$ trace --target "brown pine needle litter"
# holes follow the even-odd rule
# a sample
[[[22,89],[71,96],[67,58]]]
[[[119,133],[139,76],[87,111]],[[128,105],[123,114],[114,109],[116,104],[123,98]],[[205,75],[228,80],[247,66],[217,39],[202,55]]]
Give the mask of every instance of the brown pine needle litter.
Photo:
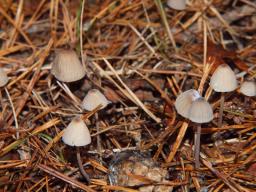
[[[17,1],[2,0],[0,4],[0,68],[8,75],[8,84],[0,88],[0,191],[124,191],[128,192],[143,191],[151,192],[162,191],[213,191],[230,191],[243,192],[256,191],[256,98],[244,96],[238,89],[243,81],[255,81],[256,45],[256,0],[191,0],[186,2],[185,9],[177,10],[168,6],[170,0],[24,0]],[[174,106],[176,98],[183,92],[190,89],[196,89],[212,106],[214,117],[212,121],[202,125],[200,152],[200,167],[195,169],[194,148],[194,134],[198,125],[179,115]],[[68,124],[75,117],[81,118],[89,129],[92,144],[80,148],[82,166],[90,178],[90,184],[85,181],[79,171],[76,161],[75,148],[65,145],[62,141],[62,137]],[[74,82],[60,82],[50,71],[58,51],[75,51],[85,75],[81,80]],[[224,112],[222,127],[217,125],[220,108],[220,94],[214,91],[209,85],[212,74],[221,64],[227,64],[235,73],[238,83],[237,89],[225,95]],[[109,100],[104,110],[101,105],[90,111],[83,110],[81,103],[90,89],[98,89]],[[58,68],[69,75],[75,67],[70,59],[66,69]]]

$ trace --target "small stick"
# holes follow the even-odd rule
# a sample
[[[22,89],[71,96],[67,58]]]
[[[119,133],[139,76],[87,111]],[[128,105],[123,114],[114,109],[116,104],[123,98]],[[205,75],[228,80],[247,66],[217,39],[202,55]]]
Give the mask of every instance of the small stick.
[[[224,93],[225,94],[224,92],[221,93],[220,104],[220,109],[219,114],[218,127],[221,128],[222,127],[223,115],[224,105],[225,97]]]
[[[199,162],[200,154],[200,144],[201,128],[201,124],[198,124],[197,127],[197,129],[194,136],[195,136],[194,140],[195,144],[194,145],[195,149],[194,150],[195,164],[195,168],[198,169],[200,168],[200,160]]]
[[[90,183],[90,179],[88,175],[85,171],[82,163],[80,152],[79,147],[76,147],[76,154],[78,165],[80,172],[84,178],[85,178],[88,183]]]

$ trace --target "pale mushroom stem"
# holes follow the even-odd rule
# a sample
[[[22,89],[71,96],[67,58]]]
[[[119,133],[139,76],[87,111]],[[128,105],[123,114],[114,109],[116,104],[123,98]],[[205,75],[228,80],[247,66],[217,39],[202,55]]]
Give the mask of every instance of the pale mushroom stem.
[[[195,163],[195,167],[196,169],[200,168],[200,160],[199,162],[200,154],[200,145],[201,129],[201,124],[198,124],[197,129],[194,136],[195,136],[194,140],[195,144],[194,143],[195,150],[194,148]]]
[[[224,103],[225,99],[225,95],[224,94],[226,93],[222,92],[221,94],[220,103],[220,109],[219,114],[218,127],[221,128],[222,127],[223,117]]]
[[[76,147],[76,154],[78,165],[80,172],[84,178],[85,178],[88,183],[90,183],[90,179],[87,173],[85,172],[81,158],[79,147]]]
[[[100,131],[99,128],[99,119],[98,112],[96,112],[95,115],[96,124],[97,138],[97,150],[101,160],[102,156],[101,151],[102,151],[101,148],[101,140],[99,132]]]

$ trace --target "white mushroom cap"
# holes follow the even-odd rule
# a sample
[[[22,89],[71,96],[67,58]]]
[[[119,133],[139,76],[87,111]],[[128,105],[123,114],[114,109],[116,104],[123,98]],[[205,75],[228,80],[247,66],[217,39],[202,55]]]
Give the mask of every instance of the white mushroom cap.
[[[245,95],[248,96],[256,96],[256,83],[253,81],[246,81],[244,82],[243,82],[240,88],[240,92]]]
[[[0,69],[0,87],[1,87],[5,86],[8,82],[8,78],[6,73],[1,67]]]
[[[167,0],[167,5],[171,8],[178,10],[184,10],[186,7],[186,0]]]
[[[190,89],[180,94],[177,98],[174,105],[178,113],[184,117],[187,118],[189,117],[189,110],[191,106],[192,102],[201,97],[198,91],[194,90],[195,89]]]
[[[78,117],[75,117],[65,129],[62,138],[63,142],[68,145],[73,146],[83,146],[87,145],[91,143],[91,137],[88,128],[82,119]]]
[[[58,80],[65,82],[72,82],[77,81],[81,79],[85,76],[86,72],[84,67],[81,63],[75,51],[71,50],[62,50],[57,52],[56,51],[56,56],[54,60],[52,65],[51,72]]]
[[[237,87],[237,80],[235,74],[231,68],[227,65],[225,64],[223,64],[219,66],[218,67],[214,72],[212,76],[210,81],[210,85],[213,90],[217,92],[230,92],[236,89]]]
[[[100,105],[102,106],[101,109],[105,108],[105,107],[111,102],[106,99],[106,98],[99,90],[95,89],[91,89],[87,94],[83,100],[81,106],[84,109],[88,111],[92,111],[93,110]]]
[[[202,97],[199,98],[192,102],[192,104],[189,110],[189,118],[192,122],[199,123],[205,123],[211,121],[213,118],[213,111],[211,105]]]

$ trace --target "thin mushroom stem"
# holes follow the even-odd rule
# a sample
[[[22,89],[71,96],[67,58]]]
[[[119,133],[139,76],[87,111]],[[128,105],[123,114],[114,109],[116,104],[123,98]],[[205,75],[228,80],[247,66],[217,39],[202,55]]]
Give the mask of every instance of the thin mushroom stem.
[[[88,183],[90,183],[90,179],[88,175],[85,171],[82,163],[80,152],[79,147],[76,147],[76,154],[78,165],[80,172],[84,178],[85,178]]]
[[[244,98],[244,104],[245,108],[249,107],[250,105],[249,104],[250,98],[246,96]]]
[[[224,103],[225,99],[225,95],[224,94],[226,93],[222,92],[221,94],[220,103],[220,109],[219,114],[218,127],[221,128],[222,127],[223,117]]]
[[[4,104],[2,94],[2,89],[0,87],[0,96],[1,106],[2,110],[4,108]]]
[[[200,145],[201,129],[201,124],[198,124],[197,129],[194,136],[195,136],[194,141],[195,142],[194,147],[195,147],[194,150],[195,163],[195,167],[196,169],[200,168],[200,160],[199,162],[200,154]]]
[[[97,150],[100,157],[100,161],[102,158],[102,156],[101,151],[102,153],[101,146],[101,139],[99,134],[97,134],[97,138],[96,136],[97,140]],[[99,119],[98,112],[96,112],[95,115],[96,125],[96,129],[97,133],[99,133],[100,129],[99,131]]]

